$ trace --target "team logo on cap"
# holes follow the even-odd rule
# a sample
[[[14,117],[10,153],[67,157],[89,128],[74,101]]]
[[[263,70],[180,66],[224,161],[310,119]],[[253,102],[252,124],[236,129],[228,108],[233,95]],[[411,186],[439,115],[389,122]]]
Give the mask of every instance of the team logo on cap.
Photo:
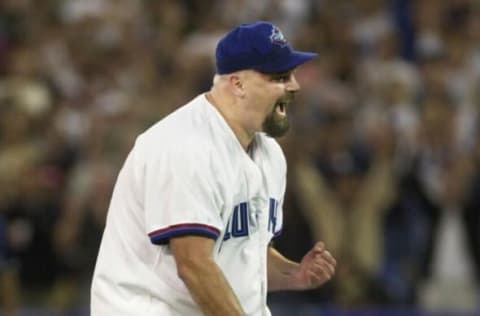
[[[283,34],[278,27],[274,26],[273,25],[271,36],[270,34],[270,39],[273,44],[279,45],[282,47],[286,46],[287,45],[287,41]]]

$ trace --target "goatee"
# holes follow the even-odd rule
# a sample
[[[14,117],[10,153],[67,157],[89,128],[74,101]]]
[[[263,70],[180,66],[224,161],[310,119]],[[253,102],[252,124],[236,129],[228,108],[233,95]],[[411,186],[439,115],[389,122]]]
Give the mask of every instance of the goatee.
[[[263,131],[268,135],[271,137],[276,138],[280,137],[285,135],[289,129],[290,125],[287,116],[282,117],[278,115],[275,113],[276,109],[274,109],[274,111],[269,115],[268,115],[263,124]]]

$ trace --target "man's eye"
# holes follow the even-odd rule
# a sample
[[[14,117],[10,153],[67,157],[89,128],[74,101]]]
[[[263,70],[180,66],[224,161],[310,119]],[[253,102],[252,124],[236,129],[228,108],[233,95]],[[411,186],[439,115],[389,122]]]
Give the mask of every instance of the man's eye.
[[[290,76],[289,75],[285,75],[283,76],[279,76],[274,78],[274,81],[281,82],[287,82],[289,80]]]

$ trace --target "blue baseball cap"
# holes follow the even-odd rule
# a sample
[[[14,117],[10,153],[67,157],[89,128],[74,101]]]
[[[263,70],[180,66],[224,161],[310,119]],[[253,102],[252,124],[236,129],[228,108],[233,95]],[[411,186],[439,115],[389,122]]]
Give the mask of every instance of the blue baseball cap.
[[[218,74],[226,74],[241,70],[250,69],[256,70],[265,73],[271,73],[284,72],[294,68],[319,55],[311,52],[305,52],[293,50],[278,27],[269,22],[260,21],[249,24],[242,24],[229,31],[218,43],[216,49],[216,66]]]

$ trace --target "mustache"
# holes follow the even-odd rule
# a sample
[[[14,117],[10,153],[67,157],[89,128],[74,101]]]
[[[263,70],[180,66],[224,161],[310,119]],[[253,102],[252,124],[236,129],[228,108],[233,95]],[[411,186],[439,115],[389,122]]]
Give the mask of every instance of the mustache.
[[[277,99],[277,103],[289,103],[293,102],[295,98],[295,94],[293,93],[289,93]]]

